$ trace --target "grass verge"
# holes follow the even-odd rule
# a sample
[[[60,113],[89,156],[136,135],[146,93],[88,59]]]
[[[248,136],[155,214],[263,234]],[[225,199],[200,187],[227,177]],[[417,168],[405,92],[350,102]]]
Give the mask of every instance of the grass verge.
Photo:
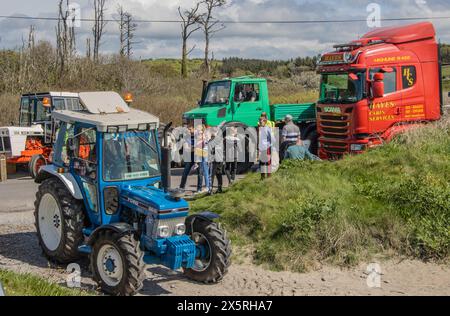
[[[89,292],[81,290],[65,288],[59,285],[50,283],[39,277],[29,274],[20,274],[9,271],[0,270],[0,281],[3,285],[6,296],[86,296],[91,295]]]
[[[412,130],[385,146],[371,151],[366,154],[347,158],[337,162],[286,162],[272,178],[261,183],[258,174],[251,175],[224,194],[192,202],[193,211],[210,210],[220,214],[235,243],[240,246],[250,246],[254,249],[253,258],[256,263],[265,264],[276,270],[305,271],[325,262],[346,266],[352,266],[377,254],[404,255],[425,260],[448,260],[450,252],[450,122],[449,120]]]

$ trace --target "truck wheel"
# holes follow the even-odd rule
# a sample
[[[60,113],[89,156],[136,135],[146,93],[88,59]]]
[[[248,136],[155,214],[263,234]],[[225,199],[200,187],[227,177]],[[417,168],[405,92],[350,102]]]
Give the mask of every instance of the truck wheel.
[[[319,137],[316,131],[313,131],[309,133],[304,141],[305,145],[313,155],[318,155],[319,141]]]
[[[131,235],[127,235],[121,236],[115,232],[107,231],[101,233],[94,246],[91,256],[91,268],[94,275],[94,279],[99,285],[102,291],[109,295],[122,296],[131,296],[137,294],[142,287],[145,274],[145,265],[143,259],[144,254],[140,249],[140,243]]]
[[[185,269],[184,273],[189,279],[207,284],[217,283],[222,280],[226,274],[231,263],[231,243],[227,236],[225,231],[218,224],[201,220],[196,220],[193,225],[193,231],[191,235],[192,240],[196,243],[197,255],[195,262],[194,267],[190,269]]]
[[[58,179],[53,178],[43,181],[36,195],[35,210],[35,224],[40,245],[47,258],[58,263],[62,264],[75,261],[79,258],[78,246],[82,243],[84,237],[82,231],[84,224],[84,207],[81,201],[74,199],[63,183],[61,183]]]
[[[41,167],[46,165],[47,163],[46,159],[41,155],[36,155],[31,158],[31,159],[28,166],[29,173],[32,178],[35,179],[37,176]]]

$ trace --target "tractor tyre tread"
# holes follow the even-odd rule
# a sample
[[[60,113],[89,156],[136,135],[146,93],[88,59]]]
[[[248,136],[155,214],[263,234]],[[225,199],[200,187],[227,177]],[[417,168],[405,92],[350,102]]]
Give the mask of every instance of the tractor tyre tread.
[[[227,232],[220,226],[222,225],[213,222],[201,221],[196,221],[194,224],[194,231],[201,233],[207,238],[212,248],[212,257],[210,266],[204,272],[199,272],[192,269],[185,269],[185,274],[189,279],[206,284],[214,284],[220,282],[227,273],[231,263],[231,257],[232,253],[231,242],[227,237]]]
[[[94,249],[91,255],[91,270],[94,276],[93,278],[98,284],[102,291],[110,295],[121,296],[132,296],[138,293],[142,289],[145,276],[145,264],[143,259],[144,255],[140,248],[140,244],[138,240],[136,240],[132,234],[121,235],[115,232],[109,231],[105,231],[100,233],[100,234],[94,245]],[[124,266],[124,275],[120,284],[115,287],[111,287],[104,283],[99,274],[96,267],[97,258],[96,255],[101,246],[106,242],[104,241],[114,244],[120,251]]]
[[[46,257],[52,262],[60,264],[64,264],[76,261],[81,257],[78,248],[82,243],[84,238],[82,230],[84,226],[84,206],[82,202],[74,198],[62,182],[55,178],[51,178],[44,181],[40,186],[36,194],[35,209],[34,215],[35,219],[35,225],[38,237],[39,243]],[[55,198],[60,207],[62,215],[62,225],[63,229],[61,242],[58,248],[54,251],[48,250],[41,238],[39,224],[39,207],[42,197],[48,193],[52,194]]]

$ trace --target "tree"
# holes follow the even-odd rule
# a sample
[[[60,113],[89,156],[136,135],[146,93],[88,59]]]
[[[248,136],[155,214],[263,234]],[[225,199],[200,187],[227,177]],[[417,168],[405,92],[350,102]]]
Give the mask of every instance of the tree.
[[[225,24],[220,24],[220,21],[214,17],[214,13],[215,9],[223,7],[226,3],[226,0],[204,0],[200,3],[206,7],[206,13],[200,16],[199,23],[203,30],[205,38],[205,49],[204,66],[205,70],[209,73],[211,69],[209,57],[209,51],[210,41],[213,36],[217,33],[225,28]]]
[[[119,5],[117,12],[119,17],[117,21],[119,25],[120,37],[120,53],[121,58],[126,56],[129,60],[131,58],[132,54],[133,45],[137,43],[133,41],[137,28],[137,24],[133,22],[133,16],[128,12],[124,11],[123,7]]]
[[[190,49],[188,51],[187,42],[189,38],[190,38],[192,34],[199,30],[202,26],[193,27],[198,24],[201,17],[198,13],[200,5],[198,2],[194,7],[189,10],[182,11],[181,7],[178,7],[178,11],[181,19],[182,19],[181,28],[182,29],[181,33],[182,37],[182,57],[181,74],[185,79],[188,75],[187,66],[187,59],[191,52],[195,49],[195,45]]]
[[[57,50],[58,64],[61,78],[65,71],[70,58],[75,54],[75,49],[76,41],[75,37],[74,20],[70,21],[70,14],[69,10],[70,0],[60,0],[58,6],[58,21],[56,29],[56,36]],[[72,22],[71,24],[68,22]]]
[[[106,26],[107,22],[105,19],[105,13],[106,9],[105,6],[106,0],[93,0],[94,6],[94,25],[92,30],[94,39],[93,57],[95,62],[98,62],[99,58],[99,54],[101,39],[104,34],[104,30]]]

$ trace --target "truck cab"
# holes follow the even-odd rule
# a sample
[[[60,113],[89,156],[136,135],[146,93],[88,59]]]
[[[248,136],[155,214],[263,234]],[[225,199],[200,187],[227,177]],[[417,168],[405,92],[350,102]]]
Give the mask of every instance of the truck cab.
[[[224,122],[239,122],[250,127],[256,127],[258,124],[258,120],[263,112],[269,113],[270,111],[268,88],[266,80],[261,78],[245,77],[229,78],[218,81],[211,82],[205,86],[198,108],[186,113],[183,117],[183,123],[188,124],[197,119],[202,121],[208,126],[218,126]]]
[[[441,119],[442,101],[440,78],[439,47],[435,39],[435,30],[431,23],[426,22],[401,27],[381,28],[364,35],[361,39],[345,44],[334,46],[335,51],[323,55],[320,61],[318,71],[321,75],[320,96],[317,106],[317,120],[320,145],[319,155],[323,159],[340,159],[343,155],[352,153],[357,154],[390,140],[396,135],[420,123],[435,121]]]

